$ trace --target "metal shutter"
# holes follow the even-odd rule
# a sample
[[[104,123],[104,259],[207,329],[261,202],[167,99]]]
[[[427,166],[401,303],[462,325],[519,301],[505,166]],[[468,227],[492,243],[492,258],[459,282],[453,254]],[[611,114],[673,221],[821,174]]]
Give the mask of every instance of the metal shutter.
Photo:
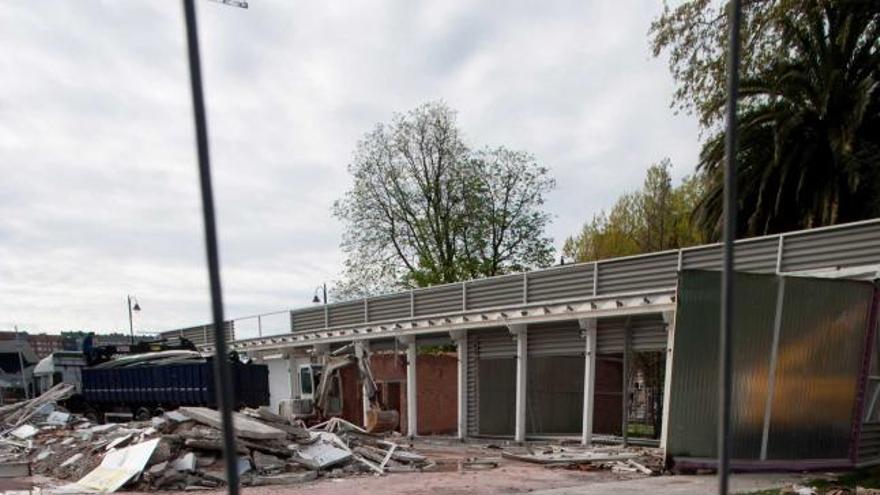
[[[667,344],[667,326],[660,314],[650,314],[632,318],[630,324],[631,332],[631,343],[633,351],[665,351]]]
[[[561,356],[584,355],[585,351],[585,342],[577,321],[564,321],[543,324],[529,325],[527,335],[528,341],[527,348],[529,356]]]
[[[477,340],[477,349],[478,359],[509,358],[515,357],[516,353],[516,343],[513,337],[506,328],[481,331],[472,331]]]
[[[615,317],[613,318],[600,318],[598,322],[597,331],[597,352],[600,354],[609,354],[622,353],[624,349],[625,335],[626,317]]]

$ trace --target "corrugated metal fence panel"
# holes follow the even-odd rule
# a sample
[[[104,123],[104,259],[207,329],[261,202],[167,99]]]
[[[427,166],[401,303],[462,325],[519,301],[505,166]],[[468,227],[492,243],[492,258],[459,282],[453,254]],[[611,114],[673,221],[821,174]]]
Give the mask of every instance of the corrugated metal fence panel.
[[[488,330],[472,331],[476,338],[478,359],[508,358],[516,356],[516,343],[513,337],[506,328]]]
[[[810,233],[786,236],[784,242],[783,255],[783,271],[793,271],[831,267],[841,267],[880,263],[880,252],[877,248],[880,243],[880,224],[872,223]]]
[[[324,307],[322,306],[317,307],[292,311],[292,328],[294,332],[324,328],[325,322]]]
[[[365,319],[364,302],[362,300],[353,302],[335,304],[328,306],[328,312],[329,326],[333,327],[335,326],[361,324]]]
[[[523,300],[523,274],[511,275],[513,276],[498,277],[482,280],[476,280],[467,283],[466,296],[467,309],[473,309],[520,304]]]
[[[768,450],[768,457],[772,459],[813,459],[846,458],[849,451],[852,416],[856,399],[856,384],[860,371],[864,341],[873,294],[873,284],[857,281],[785,277],[785,303],[782,320]]]
[[[880,458],[880,423],[864,423],[862,427],[860,439],[858,447],[858,462],[864,462],[874,460]]]
[[[716,453],[718,378],[718,327],[720,276],[719,272],[699,271],[683,271],[679,278],[675,338],[675,349],[670,397],[667,453],[674,456],[715,458]],[[735,370],[731,408],[732,456],[738,459],[755,459],[759,458],[770,361],[777,290],[775,277],[738,273],[734,279],[734,295],[738,305],[749,308],[734,319],[732,365]]]
[[[597,326],[597,352],[600,354],[606,354],[623,353],[625,342],[625,333],[626,317],[615,317],[613,318],[599,318]]]
[[[410,318],[410,297],[409,293],[403,293],[373,298],[369,299],[368,303],[369,321],[380,321]]]
[[[478,340],[474,332],[469,332],[467,338],[467,392],[467,430],[469,436],[476,436],[479,432],[479,407],[478,384]]]
[[[735,247],[735,267],[737,271],[775,273],[778,247],[778,237],[771,237],[763,239],[738,243]],[[721,269],[721,247],[717,245],[701,248],[684,250],[682,257],[682,269],[709,269],[716,270]]]
[[[527,349],[529,356],[560,356],[585,355],[585,342],[577,321],[564,321],[529,325],[527,335],[528,342]]]
[[[631,349],[636,352],[649,351],[665,351],[667,344],[667,326],[660,314],[651,314],[647,315],[640,315],[632,317],[630,324],[631,336]]]
[[[554,268],[541,271],[530,272],[528,276],[528,302],[536,302],[576,298],[585,298],[593,295],[593,264],[580,264]]]
[[[200,326],[192,327],[162,332],[159,334],[164,338],[170,338],[179,337],[187,339],[197,345],[202,345],[214,342],[213,329],[213,325],[202,325]],[[227,341],[232,341],[234,338],[234,321],[226,321],[224,332]]]
[[[415,299],[415,315],[420,316],[455,312],[462,310],[462,284],[451,284],[415,291],[414,295]]]
[[[678,251],[652,255],[599,263],[598,294],[608,294],[660,288],[675,287],[677,280],[677,271]]]

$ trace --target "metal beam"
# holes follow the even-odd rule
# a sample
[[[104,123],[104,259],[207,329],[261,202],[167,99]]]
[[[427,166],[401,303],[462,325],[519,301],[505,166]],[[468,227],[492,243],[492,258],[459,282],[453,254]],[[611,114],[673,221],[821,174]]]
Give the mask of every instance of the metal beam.
[[[579,326],[583,330],[585,338],[585,368],[583,402],[582,435],[581,441],[582,445],[587,446],[591,445],[592,441],[594,410],[595,399],[594,395],[595,391],[597,327],[598,319],[594,318],[585,318],[579,320]]]
[[[527,347],[527,325],[523,324],[507,325],[510,332],[516,340],[516,385],[515,408],[515,432],[514,437],[515,441],[521,443],[525,441],[526,431],[526,411],[527,389],[527,364],[528,360]]]
[[[406,393],[407,399],[407,436],[413,438],[418,435],[417,414],[417,349],[415,335],[407,335],[397,338],[401,343],[407,346],[406,353],[406,381],[407,389]]]
[[[231,344],[236,350],[253,348],[268,349],[275,347],[291,347],[310,346],[318,342],[328,343],[347,342],[363,339],[432,333],[462,329],[473,329],[497,327],[507,324],[538,323],[579,319],[654,313],[674,310],[674,288],[668,288],[578,300],[565,300],[514,306],[507,308],[490,308],[465,312],[455,312],[410,319],[395,320],[304,331],[273,337],[278,342],[272,342],[269,338],[240,340]],[[199,346],[204,351],[211,352],[213,345]]]
[[[363,417],[363,427],[366,428],[368,415],[371,405],[369,394],[369,388],[365,379],[361,382]],[[355,356],[360,360],[366,360],[370,359],[369,354],[369,341],[364,340],[362,341],[358,341],[354,343],[354,348]]]
[[[450,336],[457,346],[457,359],[458,363],[457,384],[457,404],[458,408],[457,427],[458,438],[464,440],[467,435],[467,365],[468,358],[467,351],[467,330],[455,330],[450,332]]]
[[[670,403],[673,366],[674,342],[675,322],[676,311],[666,311],[662,313],[663,319],[666,325],[667,337],[663,397],[661,428],[660,447],[665,449],[667,444],[668,436],[669,412]]]

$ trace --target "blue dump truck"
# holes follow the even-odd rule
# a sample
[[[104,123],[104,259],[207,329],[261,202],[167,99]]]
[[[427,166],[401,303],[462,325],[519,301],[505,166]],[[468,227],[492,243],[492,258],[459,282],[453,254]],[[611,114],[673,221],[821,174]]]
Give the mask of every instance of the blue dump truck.
[[[143,342],[127,346],[111,346],[93,347],[88,336],[82,345],[86,365],[81,371],[81,381],[77,394],[67,400],[67,407],[73,412],[79,412],[96,421],[102,421],[113,417],[143,420],[181,406],[196,406],[217,407],[217,401],[214,376],[213,356],[203,357],[187,339],[176,339],[170,341]],[[228,356],[232,370],[234,404],[237,408],[269,405],[268,366],[244,362],[234,352]]]

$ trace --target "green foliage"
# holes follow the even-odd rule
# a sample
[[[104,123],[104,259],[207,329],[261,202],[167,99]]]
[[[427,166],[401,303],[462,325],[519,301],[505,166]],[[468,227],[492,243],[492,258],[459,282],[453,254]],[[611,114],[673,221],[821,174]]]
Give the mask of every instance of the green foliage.
[[[608,214],[601,212],[586,223],[579,234],[566,240],[563,250],[565,256],[579,262],[596,260],[610,257],[631,255],[689,246],[701,243],[703,239],[691,222],[691,214],[703,190],[702,181],[696,177],[686,177],[678,187],[673,187],[670,173],[671,163],[667,158],[658,164],[652,165],[648,170],[641,190],[625,194],[619,198]]]
[[[758,2],[744,2],[741,84],[739,107],[739,149],[737,159],[738,211],[738,236],[761,235],[880,216],[880,59],[880,2],[825,0],[766,0]],[[668,53],[670,69],[677,83],[673,106],[696,113],[709,137],[703,146],[698,167],[707,185],[694,217],[708,240],[719,238],[722,203],[724,136],[720,129],[726,76],[727,30],[724,3],[696,0],[665,10],[653,23],[650,34],[655,55]]]
[[[545,232],[551,216],[542,209],[545,194],[556,185],[547,168],[538,164],[530,154],[501,147],[474,151],[463,140],[456,125],[454,112],[443,103],[428,103],[404,114],[396,114],[389,125],[378,124],[359,144],[349,169],[355,184],[334,206],[334,214],[346,224],[342,247],[346,255],[343,279],[334,290],[336,297],[356,297],[411,287],[421,287],[495,275],[549,265],[552,261],[552,244]]]
[[[737,158],[738,208],[738,236],[751,236],[859,220],[880,215],[880,46],[880,2],[825,2],[803,1],[799,14],[776,21],[781,34],[779,55],[757,74],[743,79],[741,86],[742,111],[738,123],[740,145]],[[705,142],[698,167],[708,177],[708,187],[697,211],[697,220],[708,237],[719,237],[722,211],[724,136],[720,131]]]

